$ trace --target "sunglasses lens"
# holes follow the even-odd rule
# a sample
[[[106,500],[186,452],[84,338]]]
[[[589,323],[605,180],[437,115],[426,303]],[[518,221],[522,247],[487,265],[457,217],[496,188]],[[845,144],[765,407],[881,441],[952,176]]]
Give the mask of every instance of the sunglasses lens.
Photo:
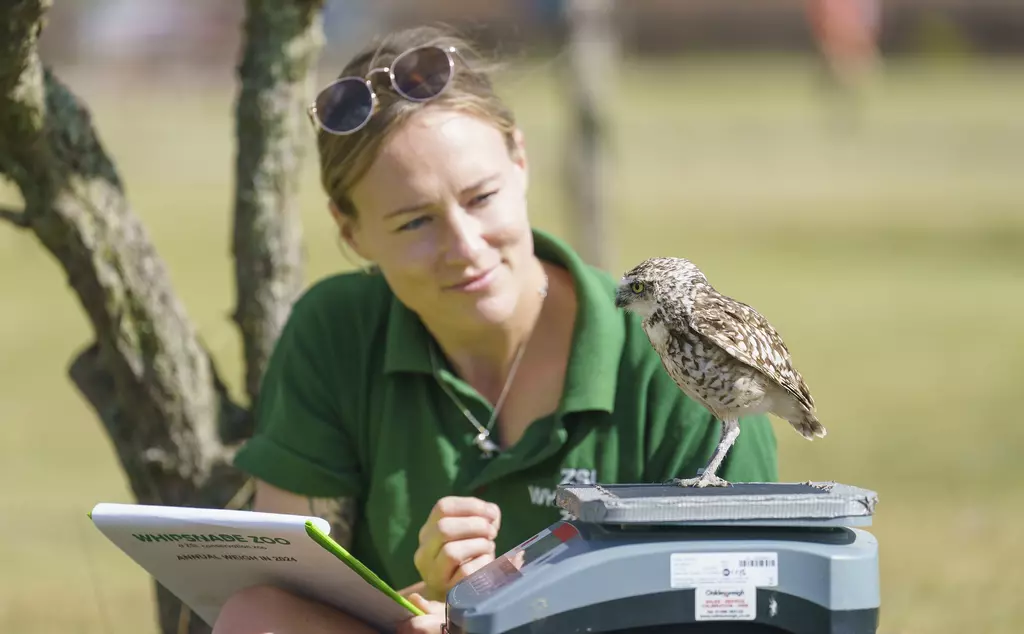
[[[414,100],[426,100],[437,96],[446,86],[451,76],[452,71],[450,59],[444,50],[434,47],[426,47],[409,52],[396,61],[393,68],[396,87],[406,98]]]
[[[339,82],[327,87],[316,98],[316,112],[323,126],[336,132],[349,132],[361,126],[370,116],[372,108],[372,95],[368,86],[357,78]]]

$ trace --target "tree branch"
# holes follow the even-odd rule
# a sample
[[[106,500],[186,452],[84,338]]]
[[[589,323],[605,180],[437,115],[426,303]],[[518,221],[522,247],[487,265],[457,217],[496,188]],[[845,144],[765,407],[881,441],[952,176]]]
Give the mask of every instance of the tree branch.
[[[20,228],[27,228],[31,226],[28,216],[24,212],[4,207],[0,207],[0,218]]]
[[[243,54],[238,70],[241,86],[236,107],[237,140],[234,245],[237,303],[233,317],[241,332],[246,371],[245,384],[250,401],[255,401],[266,364],[293,302],[303,286],[302,224],[296,202],[303,159],[302,138],[310,126],[304,110],[313,96],[307,79],[322,46],[320,15],[322,0],[248,0]],[[232,432],[241,438],[249,435],[251,429],[237,429]]]
[[[606,269],[616,260],[609,237],[606,177],[608,170],[605,144],[607,140],[606,118],[607,89],[618,47],[614,23],[614,0],[568,0],[565,4],[567,34],[566,87],[573,109],[568,150],[566,156],[567,178],[574,224],[581,232],[576,241],[584,259],[595,267]]]
[[[49,2],[21,0],[0,5],[0,165],[19,188],[25,201],[24,215],[40,242],[58,260],[91,323],[96,343],[72,365],[75,380],[105,421],[137,499],[143,503],[190,504],[203,497],[217,466],[224,461],[225,450],[216,433],[221,412],[232,409],[217,388],[220,381],[178,298],[174,295],[166,269],[125,197],[120,177],[94,131],[87,108],[40,61],[35,46]],[[90,384],[88,376],[100,377]]]

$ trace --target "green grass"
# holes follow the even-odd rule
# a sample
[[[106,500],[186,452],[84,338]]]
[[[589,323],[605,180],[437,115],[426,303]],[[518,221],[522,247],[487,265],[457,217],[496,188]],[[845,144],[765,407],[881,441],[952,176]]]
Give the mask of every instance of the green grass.
[[[1015,404],[1024,374],[1024,118],[1024,67],[1011,63],[948,67],[892,62],[866,95],[862,127],[845,133],[832,127],[810,64],[769,58],[630,64],[619,70],[612,110],[614,163],[610,174],[616,271],[655,253],[694,258],[720,289],[760,308],[780,328],[814,392],[830,436],[812,444],[778,425],[783,479],[833,479],[879,490],[881,501],[873,528],[881,543],[883,633],[1017,633],[1024,627],[1024,608],[1013,589],[1024,586],[1024,551],[1017,544],[1024,516],[1024,469],[1019,462],[1024,433]],[[28,634],[58,631],[105,634],[154,632],[150,588],[147,577],[91,527],[84,514],[97,501],[131,500],[103,430],[65,377],[67,362],[88,339],[87,323],[60,270],[30,235],[5,227],[0,230],[0,364],[1,478],[7,483],[0,494],[0,630]],[[230,252],[233,146],[233,80],[225,69],[218,87],[118,84],[109,77],[66,74],[73,88],[90,100],[102,138],[119,163],[131,199],[169,266],[175,285],[237,394],[240,374],[238,338],[228,319],[233,303]],[[570,237],[558,187],[566,112],[548,68],[515,73],[505,84],[526,130],[533,173],[533,216],[537,225]],[[337,246],[310,155],[303,196],[310,280],[351,265]]]

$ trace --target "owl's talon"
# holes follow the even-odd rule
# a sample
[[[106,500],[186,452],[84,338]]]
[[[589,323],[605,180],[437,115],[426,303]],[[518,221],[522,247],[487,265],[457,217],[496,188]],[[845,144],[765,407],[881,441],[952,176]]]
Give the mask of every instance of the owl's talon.
[[[728,481],[716,475],[710,475],[702,474],[696,477],[683,479],[675,478],[669,483],[683,487],[701,488],[710,487],[726,487],[733,486]]]

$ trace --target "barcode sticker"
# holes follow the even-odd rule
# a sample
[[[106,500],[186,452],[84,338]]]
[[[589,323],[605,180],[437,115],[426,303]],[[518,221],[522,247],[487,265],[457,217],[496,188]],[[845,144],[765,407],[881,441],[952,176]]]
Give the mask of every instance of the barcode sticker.
[[[730,584],[752,584],[756,587],[774,587],[778,585],[778,555],[774,552],[725,552],[707,553],[672,553],[670,563],[670,583],[673,588],[695,587],[699,585]]]

